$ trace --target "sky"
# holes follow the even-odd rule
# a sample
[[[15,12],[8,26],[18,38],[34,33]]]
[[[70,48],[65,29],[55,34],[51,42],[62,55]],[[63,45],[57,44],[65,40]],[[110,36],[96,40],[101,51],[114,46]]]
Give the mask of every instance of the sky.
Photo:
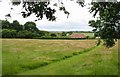
[[[89,20],[96,19],[91,16],[93,15],[89,13],[89,11],[88,7],[89,7],[91,6],[87,4],[91,2],[90,0],[87,0],[86,5],[85,3],[86,7],[82,7],[74,1],[73,2],[68,0],[64,0],[64,4],[66,8],[66,10],[70,12],[70,14],[68,18],[67,19],[67,15],[65,15],[62,11],[61,13],[58,9],[58,7],[53,7],[51,8],[56,8],[57,10],[56,14],[55,15],[57,18],[57,20],[52,22],[45,19],[47,18],[43,17],[43,19],[35,22],[37,26],[40,30],[51,31],[92,31],[93,28],[92,28],[88,26],[89,24],[88,25]],[[16,6],[11,6],[13,5],[9,4],[9,0],[5,0],[1,2],[0,3],[0,19],[4,20],[5,19],[5,15],[9,13],[11,13],[11,16],[13,17],[9,18],[10,23],[11,22],[14,20],[18,20],[20,23],[21,24],[25,24],[25,22],[29,21],[33,21],[33,23],[36,18],[34,14],[33,13],[30,17],[24,18],[23,18],[20,12],[23,10],[22,7],[22,5]],[[11,7],[13,7],[13,10],[10,10]],[[53,0],[53,3],[55,3],[55,0]],[[60,4],[59,6],[61,6]]]

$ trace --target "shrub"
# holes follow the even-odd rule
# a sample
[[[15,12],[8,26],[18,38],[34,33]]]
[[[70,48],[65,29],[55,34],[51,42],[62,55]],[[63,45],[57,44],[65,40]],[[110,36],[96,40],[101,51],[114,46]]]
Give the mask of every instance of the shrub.
[[[15,38],[17,33],[16,30],[10,29],[3,29],[2,32],[2,37],[5,38],[13,38],[11,37]]]
[[[76,52],[73,52],[73,55],[78,55],[80,53]]]

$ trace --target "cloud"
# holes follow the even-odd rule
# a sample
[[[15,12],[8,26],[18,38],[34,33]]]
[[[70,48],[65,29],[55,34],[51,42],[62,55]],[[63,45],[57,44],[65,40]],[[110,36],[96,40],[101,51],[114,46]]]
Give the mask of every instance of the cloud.
[[[57,19],[56,22],[51,22],[47,20],[46,19],[44,15],[44,18],[42,20],[35,22],[37,25],[37,26],[40,30],[55,31],[70,31],[70,30],[74,31],[78,30],[78,31],[82,30],[83,32],[83,30],[87,31],[90,30],[91,32],[92,28],[88,26],[88,21],[92,19],[93,19],[92,14],[91,15],[88,11],[90,10],[86,8],[88,8],[88,4],[87,7],[82,7],[76,3],[75,2],[67,1],[64,0],[65,5],[66,9],[66,10],[70,12],[70,14],[69,18],[67,18],[67,14],[66,16],[63,12],[56,12]],[[21,7],[21,5],[19,6],[14,6],[14,8],[15,11],[11,12],[12,16],[12,19],[8,20],[12,22],[13,20],[17,20],[22,24],[23,24],[28,21],[33,21],[33,23],[36,18],[34,15],[34,14],[27,18],[23,18],[20,13],[22,5]],[[9,13],[10,11],[10,7],[13,7],[13,6],[9,5],[9,3],[8,3],[2,2],[4,3],[0,3],[0,17],[1,19],[5,19],[5,14]],[[4,8],[5,6],[5,10]]]
[[[37,26],[38,28],[42,30],[53,31],[90,31],[93,29],[91,27],[87,26],[85,25],[87,24],[75,23],[77,22],[73,23],[75,22],[66,23],[68,22],[64,23],[59,23],[61,24],[57,23],[51,24],[41,25]]]

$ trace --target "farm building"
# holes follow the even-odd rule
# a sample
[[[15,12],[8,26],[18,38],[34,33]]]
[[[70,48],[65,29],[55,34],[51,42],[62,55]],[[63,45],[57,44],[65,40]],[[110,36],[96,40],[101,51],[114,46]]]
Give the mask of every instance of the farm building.
[[[69,36],[72,38],[85,38],[87,37],[83,34],[77,34],[79,33],[76,34],[74,33]]]

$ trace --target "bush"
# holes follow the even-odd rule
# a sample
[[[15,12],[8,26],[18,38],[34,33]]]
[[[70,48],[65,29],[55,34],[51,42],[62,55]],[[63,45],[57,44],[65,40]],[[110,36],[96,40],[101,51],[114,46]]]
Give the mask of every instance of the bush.
[[[17,34],[17,31],[16,30],[8,29],[3,29],[2,32],[2,37],[5,38],[15,38]]]
[[[56,37],[57,35],[53,33],[52,32],[51,37]]]
[[[20,31],[17,33],[17,37],[22,38],[31,38],[39,36],[40,35],[34,32],[32,32],[25,30],[24,31]]]
[[[22,68],[30,70],[38,68],[49,64],[49,62],[45,62],[39,63],[35,62],[37,63],[29,63],[21,65]]]
[[[80,53],[76,52],[73,52],[73,55],[78,55]]]

